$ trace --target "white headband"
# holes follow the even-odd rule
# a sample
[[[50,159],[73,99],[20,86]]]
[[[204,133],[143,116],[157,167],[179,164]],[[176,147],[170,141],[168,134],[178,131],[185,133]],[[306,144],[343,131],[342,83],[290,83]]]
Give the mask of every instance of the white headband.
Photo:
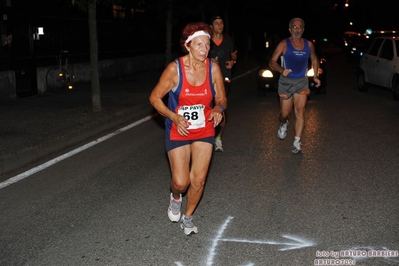
[[[197,31],[193,34],[189,36],[185,42],[186,43],[190,42],[193,38],[200,36],[208,36],[210,39],[210,34],[207,33],[201,30],[202,31]]]

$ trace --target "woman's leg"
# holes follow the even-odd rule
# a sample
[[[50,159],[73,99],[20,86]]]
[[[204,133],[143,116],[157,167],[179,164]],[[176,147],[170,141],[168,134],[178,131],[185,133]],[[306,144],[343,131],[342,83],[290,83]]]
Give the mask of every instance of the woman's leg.
[[[192,216],[202,196],[204,187],[208,172],[210,162],[212,155],[213,149],[213,145],[207,142],[196,141],[191,144],[191,160],[190,181],[190,185],[187,192],[187,204],[185,214],[185,216]]]

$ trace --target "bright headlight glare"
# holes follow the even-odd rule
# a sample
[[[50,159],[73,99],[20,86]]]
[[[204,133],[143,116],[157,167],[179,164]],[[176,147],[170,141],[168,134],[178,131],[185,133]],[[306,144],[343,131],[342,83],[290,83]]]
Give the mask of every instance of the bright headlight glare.
[[[259,75],[265,78],[271,78],[273,77],[273,73],[269,70],[260,70],[259,73]]]
[[[314,75],[314,70],[313,68],[307,71],[307,76],[309,77],[313,77]],[[318,70],[318,74],[319,76],[323,74],[323,71],[320,67]]]

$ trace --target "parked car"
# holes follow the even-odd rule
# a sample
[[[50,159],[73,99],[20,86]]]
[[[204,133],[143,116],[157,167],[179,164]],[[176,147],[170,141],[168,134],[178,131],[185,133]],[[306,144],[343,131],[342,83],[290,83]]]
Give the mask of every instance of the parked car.
[[[264,94],[268,91],[277,91],[278,82],[280,73],[271,69],[269,66],[269,62],[272,56],[275,49],[276,45],[275,46],[265,49],[265,51],[258,61],[259,70],[257,75],[258,95]],[[315,45],[316,49],[316,53],[320,61],[320,67],[318,72],[321,82],[321,86],[318,88],[315,87],[316,84],[313,79],[314,75],[314,71],[311,67],[311,63],[309,59],[309,68],[307,74],[309,81],[309,86],[310,90],[318,94],[326,94],[327,81],[327,77],[326,60],[325,56],[319,48],[318,45]]]
[[[367,52],[361,57],[357,71],[357,83],[359,91],[367,91],[371,85],[381,88],[387,89],[392,91],[395,100],[399,100],[399,46],[399,36],[383,36],[379,37],[375,37]]]

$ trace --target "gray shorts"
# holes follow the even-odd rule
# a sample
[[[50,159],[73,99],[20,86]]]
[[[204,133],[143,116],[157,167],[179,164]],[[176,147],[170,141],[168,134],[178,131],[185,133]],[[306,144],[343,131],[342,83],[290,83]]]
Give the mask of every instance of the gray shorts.
[[[308,95],[310,92],[308,79],[307,77],[299,78],[289,78],[282,75],[280,75],[278,86],[278,93],[280,97],[280,98],[287,99],[291,98],[294,93],[297,93],[303,95]]]

